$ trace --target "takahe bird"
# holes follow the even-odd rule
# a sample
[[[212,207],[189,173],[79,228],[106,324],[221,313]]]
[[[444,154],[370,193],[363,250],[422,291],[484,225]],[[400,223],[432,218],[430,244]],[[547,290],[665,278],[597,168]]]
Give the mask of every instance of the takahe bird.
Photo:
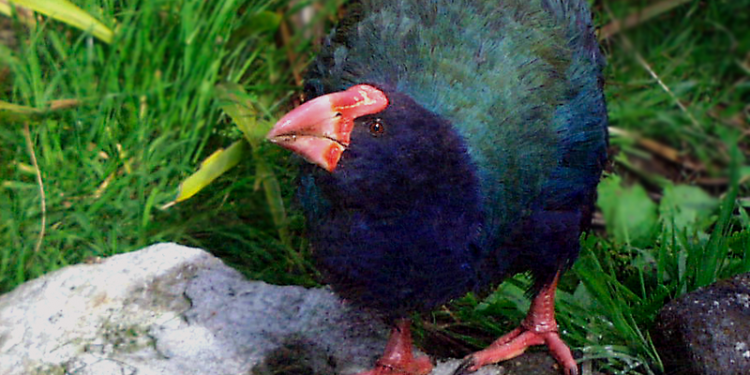
[[[607,119],[602,89],[602,60],[585,0],[363,0],[349,5],[348,15],[325,41],[321,52],[309,68],[304,89],[308,101],[282,118],[267,135],[269,140],[302,156],[308,163],[303,163],[298,196],[309,223],[309,233],[316,261],[334,290],[348,301],[379,313],[394,326],[383,356],[367,374],[427,375],[432,368],[428,358],[412,356],[409,313],[429,310],[472,291],[490,287],[519,272],[529,272],[535,280],[531,309],[519,328],[497,340],[490,347],[467,357],[456,373],[469,373],[487,364],[513,358],[532,345],[546,344],[568,375],[579,373],[569,347],[560,339],[554,315],[554,294],[559,276],[578,256],[580,235],[590,221],[596,186],[606,159]]]

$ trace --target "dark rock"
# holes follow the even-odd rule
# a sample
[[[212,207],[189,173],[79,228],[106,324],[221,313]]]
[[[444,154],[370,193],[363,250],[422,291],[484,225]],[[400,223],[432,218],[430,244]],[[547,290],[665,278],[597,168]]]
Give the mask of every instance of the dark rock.
[[[526,353],[516,358],[506,361],[499,365],[506,369],[505,375],[528,375],[532,374],[537,375],[560,375],[561,373],[559,365],[554,358],[546,352],[534,352]]]
[[[652,332],[654,343],[664,363],[667,373],[672,374],[730,375],[743,375],[750,374],[750,272],[727,280],[721,281],[687,294],[669,303],[660,311]]]

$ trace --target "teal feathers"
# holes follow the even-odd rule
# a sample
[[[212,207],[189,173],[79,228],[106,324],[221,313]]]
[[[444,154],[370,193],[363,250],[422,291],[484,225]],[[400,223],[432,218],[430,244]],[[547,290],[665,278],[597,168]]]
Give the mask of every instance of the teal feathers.
[[[606,115],[600,84],[603,61],[592,32],[590,16],[584,0],[432,1],[363,1],[353,5],[349,15],[330,40],[310,72],[307,91],[322,93],[341,90],[354,84],[371,82],[407,94],[422,106],[448,120],[464,138],[481,185],[485,215],[485,240],[490,246],[499,233],[507,232],[535,204],[544,205],[543,198],[556,204],[569,200],[571,206],[582,202],[576,190],[589,190],[596,184],[605,157]]]

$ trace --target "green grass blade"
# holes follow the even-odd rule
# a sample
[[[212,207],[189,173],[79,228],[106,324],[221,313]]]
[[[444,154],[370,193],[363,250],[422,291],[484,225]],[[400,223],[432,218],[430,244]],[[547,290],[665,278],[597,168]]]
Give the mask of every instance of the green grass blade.
[[[241,131],[253,148],[257,148],[265,137],[265,135],[270,129],[270,124],[258,121],[258,114],[251,102],[252,98],[248,97],[242,87],[236,84],[227,83],[216,86],[217,95],[221,103],[221,107],[234,122]]]
[[[269,124],[257,121],[258,115],[243,90],[239,85],[226,83],[217,86],[217,94],[221,102],[221,107],[233,120],[253,148],[253,154],[256,165],[257,180],[261,183],[266,195],[267,204],[280,238],[285,245],[290,245],[291,241],[286,227],[287,223],[287,216],[279,183],[268,163],[255,152],[269,129]]]
[[[705,248],[698,270],[695,287],[699,287],[707,285],[715,281],[721,277],[723,268],[725,264],[721,261],[726,259],[728,251],[727,237],[731,228],[731,220],[734,211],[739,190],[739,177],[740,161],[741,155],[736,143],[727,142],[731,145],[730,187],[722,203],[719,218],[712,232],[709,240]]]
[[[202,162],[198,171],[190,176],[180,184],[179,192],[174,201],[167,204],[165,208],[177,203],[188,199],[196,194],[215,179],[236,165],[246,157],[246,143],[243,139],[234,143],[226,150],[222,149],[218,150]]]
[[[74,4],[66,0],[57,0],[53,1],[43,0],[8,0],[12,3],[32,10],[82,30],[91,32],[93,36],[109,44],[113,41],[114,34],[112,30]]]
[[[291,239],[288,232],[287,226],[287,216],[281,192],[280,185],[272,170],[266,161],[262,159],[256,158],[256,167],[257,177],[260,181],[264,189],[269,211],[273,219],[281,240],[286,245],[291,245]]]

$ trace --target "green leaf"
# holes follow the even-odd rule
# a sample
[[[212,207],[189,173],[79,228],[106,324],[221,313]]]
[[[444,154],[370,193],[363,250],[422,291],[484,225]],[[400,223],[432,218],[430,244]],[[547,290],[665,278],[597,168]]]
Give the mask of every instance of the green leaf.
[[[107,43],[111,43],[114,35],[112,30],[68,0],[57,0],[53,1],[45,0],[9,0],[10,2],[22,7],[27,8],[82,30],[91,32],[93,36]],[[3,12],[3,8],[0,8],[0,12],[8,14],[10,13]]]
[[[272,124],[264,121],[258,121],[258,114],[252,104],[253,99],[249,97],[239,85],[232,83],[225,83],[217,86],[216,91],[218,97],[222,108],[236,124],[253,148],[257,148],[265,138],[265,136],[271,128]]]
[[[274,12],[268,11],[262,11],[250,17],[248,24],[251,29],[256,32],[272,32],[277,30],[280,25],[281,21],[281,15]]]
[[[624,187],[621,180],[618,176],[612,175],[602,181],[598,189],[599,197],[597,203],[602,210],[606,223],[607,232],[614,236],[616,242],[638,247],[647,246],[657,232],[658,226],[657,206],[649,197],[643,187],[637,184],[631,187]]]
[[[741,181],[738,183],[742,184],[750,180],[750,166],[742,166],[739,173],[740,175],[739,180]]]
[[[660,216],[665,229],[670,233],[674,230],[681,231],[687,230],[688,235],[696,230],[704,230],[713,222],[711,215],[716,209],[719,203],[717,199],[711,196],[701,189],[695,186],[681,185],[670,185],[665,186],[664,194],[659,207]]]
[[[174,201],[162,207],[166,208],[177,203],[188,199],[196,194],[218,177],[236,165],[246,157],[247,149],[245,140],[241,140],[234,143],[227,149],[219,149],[202,162],[198,171],[190,176],[180,184],[179,190],[177,196]]]

